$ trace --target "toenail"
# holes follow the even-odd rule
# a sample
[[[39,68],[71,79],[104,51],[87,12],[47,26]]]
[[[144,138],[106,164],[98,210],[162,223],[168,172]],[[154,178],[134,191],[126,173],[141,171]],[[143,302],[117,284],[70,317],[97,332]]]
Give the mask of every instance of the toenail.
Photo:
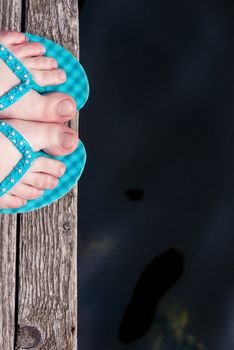
[[[51,186],[53,187],[57,186],[58,182],[58,179],[52,179],[51,182]]]
[[[59,175],[62,176],[64,175],[66,168],[65,166],[61,166],[59,169]]]
[[[46,49],[43,45],[40,50],[40,53],[45,54],[46,53]]]
[[[64,132],[62,135],[61,142],[62,147],[66,148],[64,149],[69,149],[73,146],[75,139],[74,135],[71,133]]]
[[[60,70],[59,73],[59,77],[60,81],[64,82],[66,79],[66,75],[64,71],[62,70]]]
[[[28,38],[24,35],[22,33],[21,38],[22,43],[28,41]]]
[[[73,105],[70,100],[65,100],[67,99],[63,100],[58,104],[58,114],[63,117],[66,116],[68,116],[72,114],[73,112]]]
[[[56,60],[52,59],[51,60],[51,68],[57,68],[58,65]]]

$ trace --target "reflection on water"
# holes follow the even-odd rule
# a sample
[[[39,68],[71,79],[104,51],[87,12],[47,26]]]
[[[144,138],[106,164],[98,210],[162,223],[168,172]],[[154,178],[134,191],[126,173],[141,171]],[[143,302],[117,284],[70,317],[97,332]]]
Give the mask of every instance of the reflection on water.
[[[233,70],[233,25],[234,7],[227,1],[208,2],[156,0],[141,1],[119,0],[84,0],[80,19],[81,60],[89,76],[91,90],[90,99],[80,114],[80,137],[84,141],[88,154],[86,169],[79,183],[79,345],[82,350],[234,350],[234,286],[233,269],[234,223],[233,219],[234,207],[234,170],[233,153],[234,149]]]
[[[187,328],[189,321],[189,315],[188,310],[175,303],[174,304],[166,305],[162,304],[160,307],[160,310],[156,316],[152,330],[150,336],[149,348],[155,350],[171,349],[186,350],[204,350],[206,349],[203,343],[196,338],[192,333],[188,332]]]

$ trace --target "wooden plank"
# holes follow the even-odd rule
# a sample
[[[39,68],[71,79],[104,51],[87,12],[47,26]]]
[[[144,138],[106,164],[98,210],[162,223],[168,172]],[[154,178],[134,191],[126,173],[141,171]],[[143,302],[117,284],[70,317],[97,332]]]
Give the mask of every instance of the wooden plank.
[[[0,231],[1,235],[0,242],[0,349],[14,349],[15,312],[15,285],[16,245],[16,218],[9,215],[1,215],[0,220]]]
[[[0,215],[0,294],[0,349],[14,349],[15,316],[15,296],[16,256],[16,234],[17,220],[16,215]],[[0,30],[20,30],[21,16],[21,0],[5,0],[0,2]]]
[[[33,345],[33,349],[66,350],[77,349],[77,188],[74,188],[69,194],[56,203],[35,212],[21,215],[20,230],[19,306],[19,321],[20,329],[17,342],[18,348],[26,348]],[[78,57],[78,0],[56,0],[52,1],[42,0],[26,0],[26,9],[25,28],[28,32],[46,37],[62,45]],[[72,129],[77,129],[77,118],[72,124]]]

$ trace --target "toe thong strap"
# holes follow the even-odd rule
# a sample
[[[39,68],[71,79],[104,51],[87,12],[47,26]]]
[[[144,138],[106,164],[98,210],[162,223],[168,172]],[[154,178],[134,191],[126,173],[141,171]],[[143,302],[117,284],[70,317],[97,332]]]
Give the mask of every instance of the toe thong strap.
[[[31,74],[22,64],[7,48],[0,44],[0,59],[2,59],[8,66],[15,75],[19,78],[20,82],[19,84],[11,89],[6,93],[2,96],[0,98],[0,111],[5,109],[14,103],[18,100],[29,91],[32,87],[34,82]]]
[[[38,152],[34,152],[29,144],[20,133],[11,126],[4,121],[0,121],[0,132],[4,134],[12,143],[18,150],[21,153],[22,157],[13,169],[1,183],[0,181],[0,197],[7,193],[24,175],[30,167],[33,161],[37,156]],[[0,162],[1,164],[1,159]]]

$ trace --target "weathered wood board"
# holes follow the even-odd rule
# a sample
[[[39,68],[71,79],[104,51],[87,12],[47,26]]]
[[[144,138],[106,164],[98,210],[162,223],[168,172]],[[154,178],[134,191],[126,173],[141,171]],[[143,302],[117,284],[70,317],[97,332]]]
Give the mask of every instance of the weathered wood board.
[[[16,215],[0,215],[0,290],[0,349],[9,350],[14,349],[15,333],[15,300],[16,278],[16,237],[17,220]],[[10,30],[20,30],[21,20],[21,9],[22,7],[21,0],[0,1],[0,29],[2,30],[6,29]]]
[[[10,215],[1,215],[0,220],[1,239],[0,248],[1,259],[0,272],[1,311],[0,322],[0,348],[5,350],[18,349],[47,349],[72,350],[77,349],[77,188],[74,188],[70,193],[56,203],[37,211],[18,216],[18,226],[16,216]],[[26,27],[21,30],[46,37],[64,46],[77,57],[79,49],[78,32],[78,2],[74,0],[27,0],[23,4],[18,0],[5,0],[0,5],[1,10],[0,19],[2,29],[15,29],[20,30],[21,23]],[[71,123],[71,127],[77,131],[78,123],[77,119]]]

